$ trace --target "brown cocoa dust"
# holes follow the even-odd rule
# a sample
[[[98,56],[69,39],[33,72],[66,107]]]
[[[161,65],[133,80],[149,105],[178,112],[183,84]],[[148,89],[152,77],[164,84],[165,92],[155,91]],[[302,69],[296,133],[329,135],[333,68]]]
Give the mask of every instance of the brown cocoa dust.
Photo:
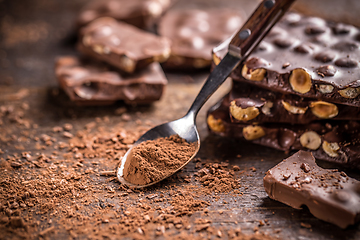
[[[133,148],[130,152],[124,167],[124,177],[127,181],[136,185],[146,185],[160,180],[174,173],[192,157],[195,152],[197,147],[197,143],[189,143],[178,135],[174,135],[167,137],[143,142]]]

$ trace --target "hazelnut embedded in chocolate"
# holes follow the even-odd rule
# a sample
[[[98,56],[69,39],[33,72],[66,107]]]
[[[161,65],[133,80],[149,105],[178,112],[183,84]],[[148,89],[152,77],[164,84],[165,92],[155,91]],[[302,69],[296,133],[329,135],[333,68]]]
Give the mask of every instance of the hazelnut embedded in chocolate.
[[[254,57],[247,60],[242,69],[242,76],[247,79],[249,80],[258,81],[262,81],[264,78],[267,71],[263,68],[270,65],[268,64],[270,63],[260,58]]]
[[[336,54],[332,52],[328,51],[324,51],[326,52],[321,52],[315,55],[314,58],[318,61],[325,63],[330,62],[335,58]]]
[[[253,119],[257,117],[260,113],[258,108],[254,106],[249,106],[245,108],[241,108],[243,107],[237,105],[235,100],[230,103],[230,112],[232,116],[236,119],[240,121],[248,121]]]
[[[284,108],[289,112],[293,114],[304,114],[308,108],[309,107],[300,107],[294,106],[287,102],[282,100],[281,102]]]
[[[300,142],[303,147],[313,150],[315,150],[319,148],[321,144],[321,140],[322,141],[320,137],[316,132],[312,131],[308,131],[304,133],[300,136]]]
[[[322,101],[318,101],[314,102],[311,102],[310,104],[310,108],[313,114],[317,117],[326,119],[327,118],[332,118],[338,115],[338,107],[334,104],[328,102]]]
[[[215,132],[225,132],[225,127],[221,119],[217,119],[212,115],[210,114],[207,118],[207,123],[210,129]]]
[[[354,68],[358,66],[358,62],[356,60],[349,58],[340,58],[335,61],[335,65],[336,65],[340,67],[350,68]]]
[[[340,150],[340,147],[338,143],[334,142],[330,142],[324,141],[322,145],[322,148],[327,155],[331,157],[338,157],[339,155],[338,151]]]
[[[289,81],[292,88],[295,91],[303,94],[309,92],[312,86],[312,83],[310,75],[308,74],[306,70],[300,68],[298,69],[294,69],[291,74],[289,78]]]
[[[323,66],[322,66],[316,69],[317,74],[323,77],[328,76],[326,77],[330,76],[334,76],[337,70],[336,70],[334,66],[330,65],[325,65]]]
[[[251,141],[249,140],[254,140],[263,137],[265,134],[265,132],[262,127],[258,126],[251,125],[243,128],[243,135],[245,139]]]
[[[351,98],[349,99],[356,98],[360,93],[360,87],[355,88],[351,87],[347,87],[349,88],[342,89],[338,91],[341,96],[345,98]]]

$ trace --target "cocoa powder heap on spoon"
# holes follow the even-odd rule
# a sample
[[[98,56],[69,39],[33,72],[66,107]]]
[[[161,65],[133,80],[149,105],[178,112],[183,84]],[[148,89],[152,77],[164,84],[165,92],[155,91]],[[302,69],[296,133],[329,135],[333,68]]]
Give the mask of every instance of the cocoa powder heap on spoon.
[[[131,151],[124,167],[124,178],[129,182],[136,185],[146,185],[160,180],[171,175],[181,168],[192,156],[196,150],[196,143],[189,143],[184,139],[177,135],[173,135],[168,137],[145,141],[134,147]]]

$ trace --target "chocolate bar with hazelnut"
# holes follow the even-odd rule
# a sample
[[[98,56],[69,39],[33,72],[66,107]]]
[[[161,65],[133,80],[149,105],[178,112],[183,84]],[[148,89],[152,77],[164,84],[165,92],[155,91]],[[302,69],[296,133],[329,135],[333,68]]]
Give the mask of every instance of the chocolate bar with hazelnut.
[[[345,172],[341,172],[336,169],[325,169],[318,166],[315,161],[316,160],[311,153],[301,150],[281,162],[271,169],[267,171],[266,175],[263,180],[265,190],[270,198],[279,201],[297,209],[301,209],[303,205],[306,205],[311,213],[316,217],[324,221],[332,223],[343,229],[360,221],[360,182],[348,176]]]
[[[249,83],[278,92],[294,94],[305,97],[332,102],[360,107],[360,68],[359,64],[360,58],[360,30],[353,26],[328,22],[320,18],[302,16],[296,13],[287,13],[268,34],[243,65],[236,68],[230,76],[235,80]],[[227,40],[212,51],[215,64],[219,62],[223,53],[227,48]]]
[[[151,33],[146,32],[128,24],[116,21],[114,18],[104,17],[95,20],[81,29],[78,47],[79,51],[95,59],[106,62],[111,65],[127,73],[132,73],[149,65],[153,62],[163,62],[170,56],[170,42],[167,38],[158,36]]]
[[[221,136],[244,139],[253,143],[283,151],[300,150],[304,150],[311,151],[317,159],[340,164],[346,166],[360,168],[360,121],[329,121],[325,120],[312,122],[308,124],[299,124],[269,123],[260,124],[254,123],[239,123],[231,122],[229,111],[229,101],[226,97],[210,108],[207,114],[207,124],[210,131]]]
[[[80,28],[85,25],[98,18],[105,17],[110,17],[115,19],[119,21],[122,21],[135,26],[142,29],[151,29],[157,21],[169,7],[173,4],[174,0],[105,0],[94,0],[87,3],[81,10],[77,19],[77,24]]]
[[[240,28],[244,20],[243,15],[241,12],[231,9],[221,8],[219,9],[207,9],[203,10],[195,9],[180,9],[168,11],[160,21],[158,31],[160,35],[168,38],[172,41],[171,54],[168,60],[161,65],[168,69],[188,69],[193,70],[208,67],[211,65],[211,50],[217,45],[229,37]]]
[[[360,108],[352,106],[331,103],[326,101],[309,98],[305,98],[292,94],[284,94],[272,91],[242,82],[237,81],[233,81],[233,85],[228,97],[229,99],[229,110],[232,122],[257,123],[264,123],[273,122],[297,124],[307,124],[313,121],[325,119],[340,120],[360,120]]]
[[[79,105],[100,105],[111,104],[119,100],[129,104],[148,104],[160,99],[167,81],[159,63],[152,63],[146,68],[130,76],[126,76],[113,69],[109,69],[109,66],[99,63],[82,60],[72,56],[66,56],[57,58],[55,69],[56,76],[61,87],[69,97],[73,101]]]

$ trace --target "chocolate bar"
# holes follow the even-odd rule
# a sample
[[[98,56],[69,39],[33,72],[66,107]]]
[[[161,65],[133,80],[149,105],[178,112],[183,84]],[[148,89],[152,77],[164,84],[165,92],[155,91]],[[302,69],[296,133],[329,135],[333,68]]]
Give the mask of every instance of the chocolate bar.
[[[166,68],[171,69],[197,69],[207,67],[209,67],[211,63],[211,49],[230,36],[240,27],[243,22],[243,19],[239,11],[237,11],[230,9],[210,9],[206,10],[186,9],[179,9],[167,12],[164,17],[160,20],[158,31],[160,35],[168,38],[172,40],[171,54],[168,60],[162,65]]]
[[[122,100],[129,104],[147,104],[159,100],[167,83],[167,80],[159,64],[160,63],[153,63],[143,70],[131,76],[126,76],[122,75],[118,72],[111,69],[105,64],[90,62],[73,57],[68,56],[66,57],[61,57],[57,59],[55,69],[56,75],[61,87],[69,97],[73,101],[80,105],[99,105],[110,104]]]
[[[305,17],[295,13],[289,13],[274,27],[244,64],[236,68],[230,76],[235,80],[249,83],[278,92],[295,94],[300,96],[360,107],[360,70],[359,66],[360,56],[360,30],[350,25],[331,23],[317,17]],[[213,55],[215,64],[222,58],[222,54],[227,48],[227,41],[214,49]]]
[[[282,124],[275,123],[261,124],[233,123],[230,119],[228,99],[224,98],[219,102],[209,109],[207,116],[207,123],[211,132],[223,136],[238,138],[242,138],[253,143],[284,151],[299,150],[304,150],[311,151],[317,159],[340,164],[346,166],[360,168],[360,121],[317,121],[304,125]]]
[[[132,73],[136,70],[144,68],[153,62],[162,62],[166,60],[170,53],[170,42],[167,38],[154,35],[122,22],[118,22],[114,19],[106,17],[97,19],[81,29],[80,36],[80,40],[78,46],[79,51],[95,59],[103,61],[128,73]]]
[[[277,122],[281,123],[302,124],[306,124],[316,120],[326,119],[339,120],[360,120],[360,108],[352,106],[331,103],[326,101],[308,98],[304,98],[296,95],[288,94],[284,94],[272,91],[242,82],[233,81],[233,85],[229,95],[229,110],[232,122],[257,123]]]
[[[347,176],[345,172],[340,172],[336,169],[324,169],[320,167],[315,163],[315,159],[310,152],[300,151],[278,164],[267,172],[264,178],[264,188],[270,198],[279,201],[297,209],[301,209],[303,205],[306,205],[311,213],[316,217],[327,222],[333,223],[341,228],[345,228],[356,223],[360,220],[360,182]]]
[[[77,25],[81,27],[85,25],[98,18],[105,17],[110,17],[127,23],[143,29],[151,29],[156,22],[162,15],[172,4],[173,1],[169,0],[100,0],[95,0],[87,3],[81,10],[78,17],[77,21]]]

